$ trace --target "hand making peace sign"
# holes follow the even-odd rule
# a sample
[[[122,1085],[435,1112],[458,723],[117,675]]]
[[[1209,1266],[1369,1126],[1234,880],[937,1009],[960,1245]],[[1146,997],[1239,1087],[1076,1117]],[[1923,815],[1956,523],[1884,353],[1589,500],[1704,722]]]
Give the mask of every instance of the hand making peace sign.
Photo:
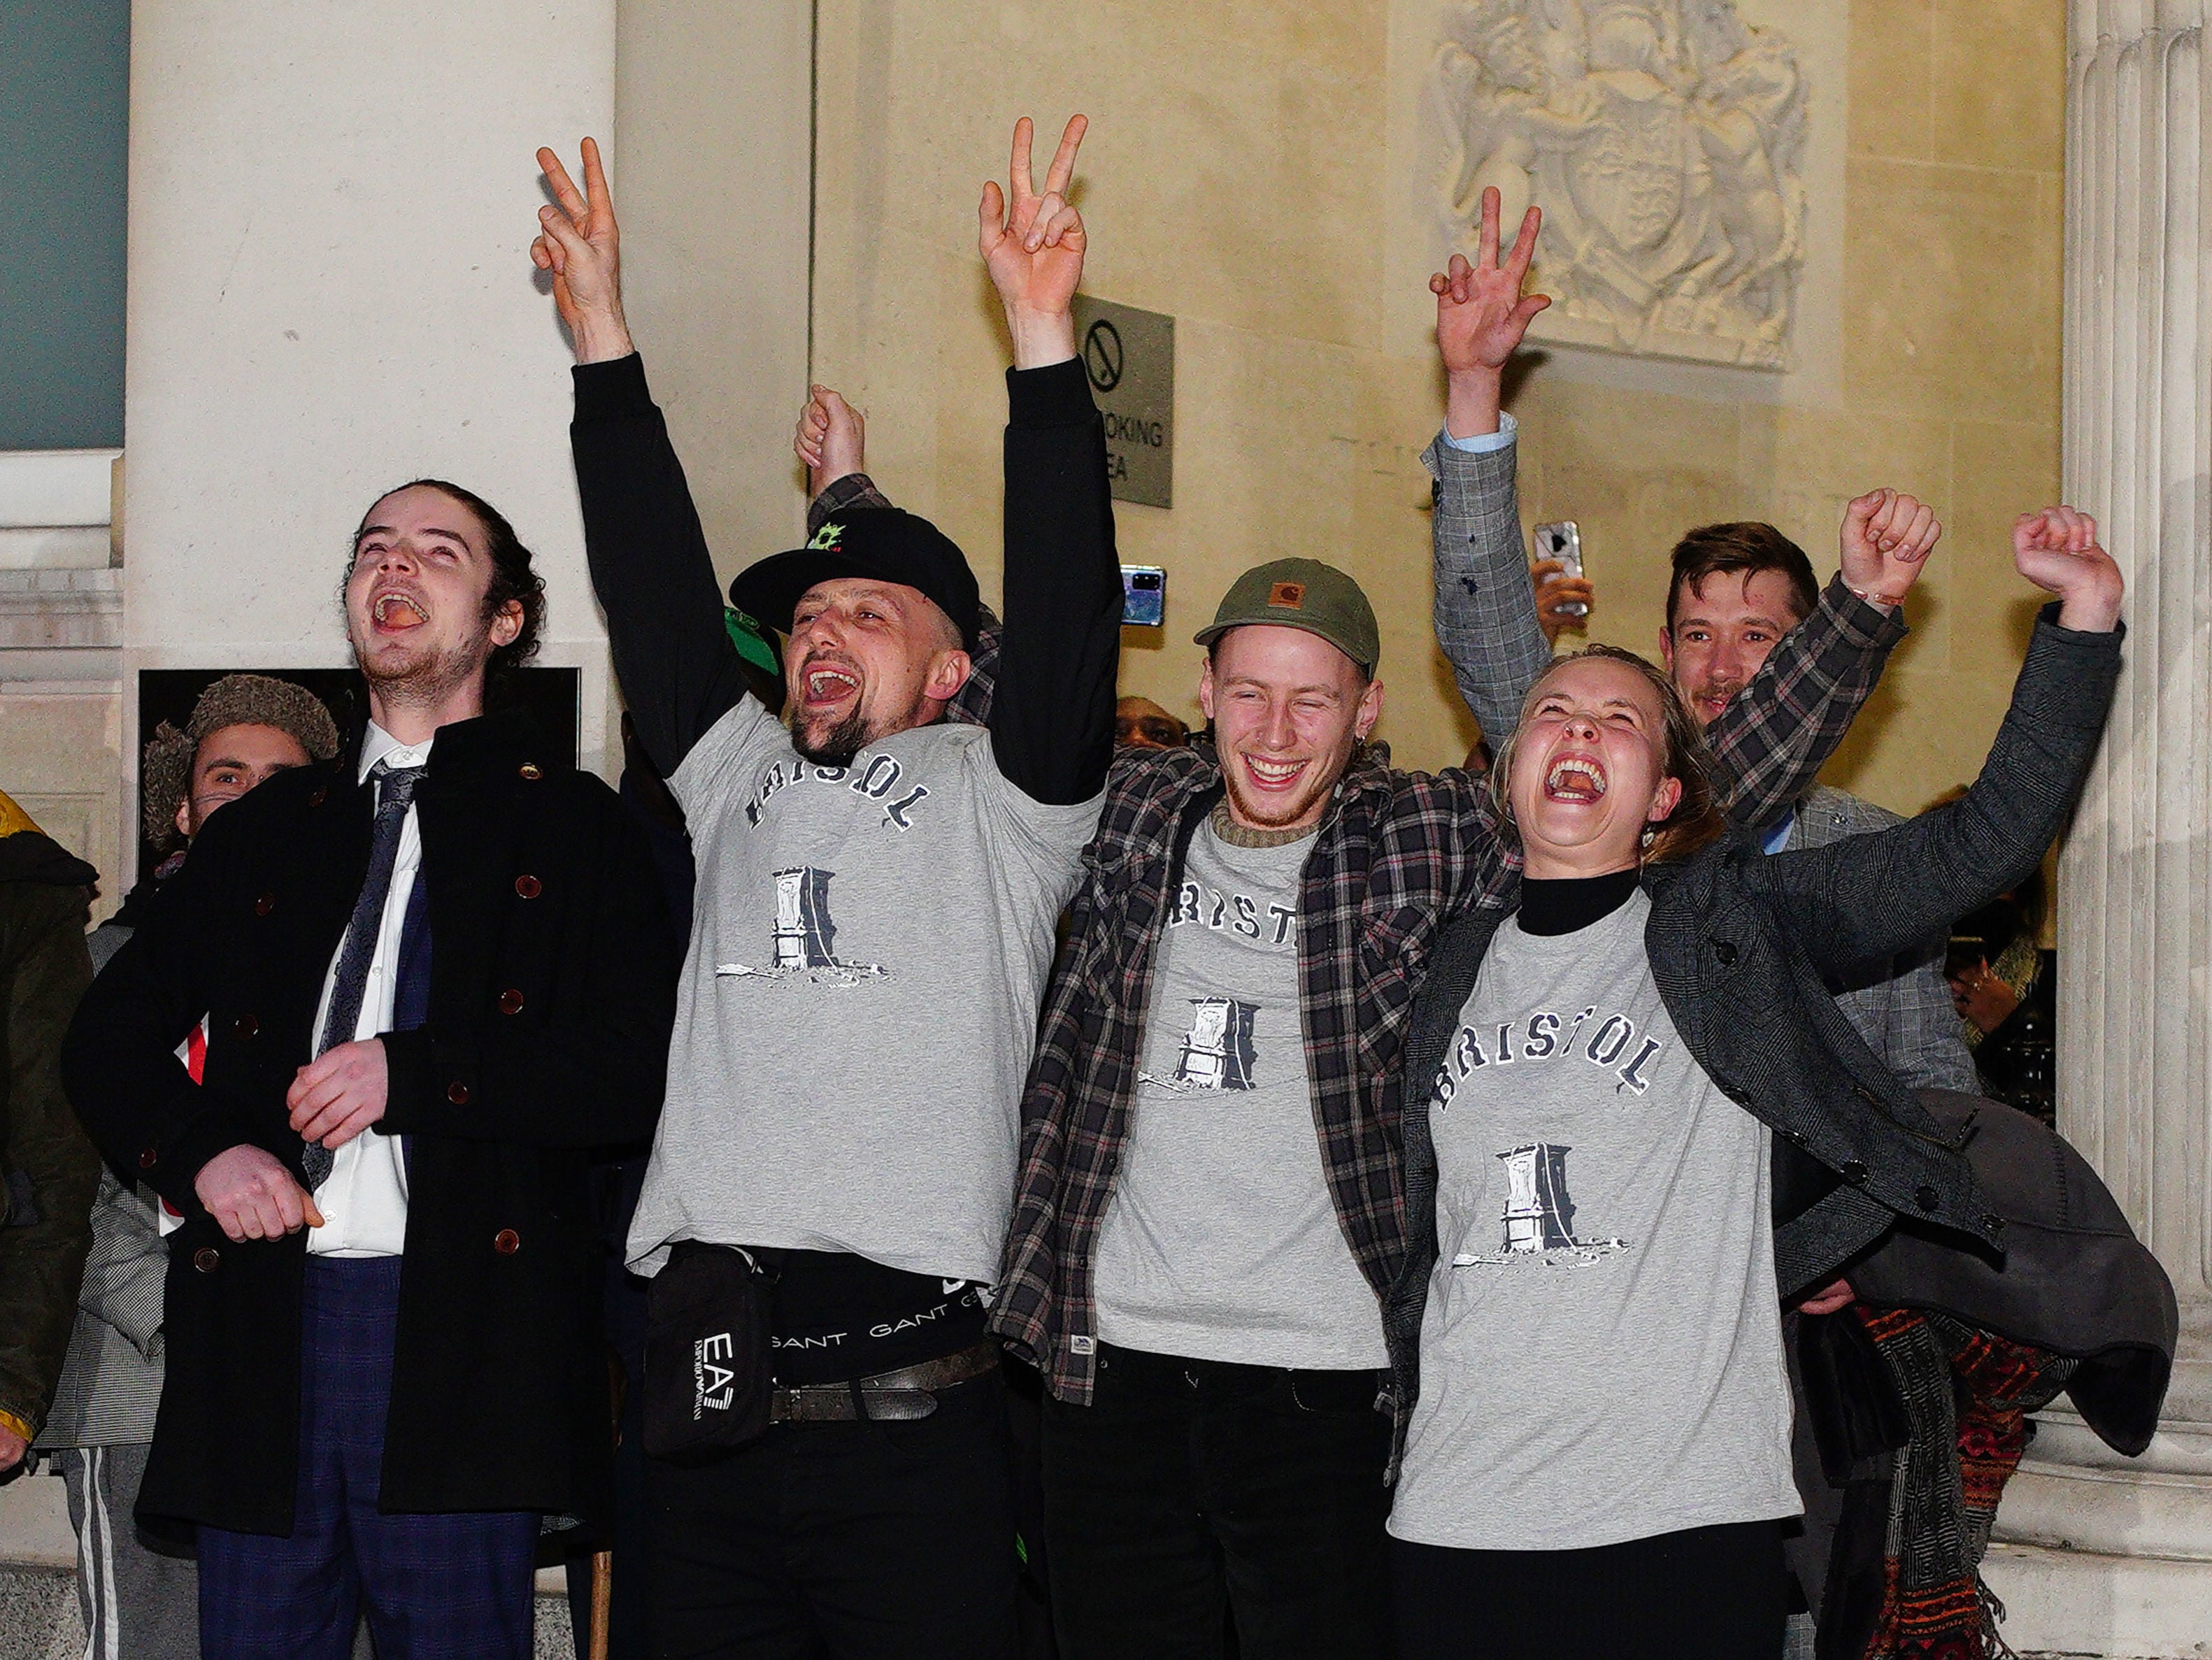
[[[539,210],[540,233],[529,249],[534,265],[552,274],[556,308],[568,328],[580,362],[610,361],[628,356],[634,349],[623,314],[619,273],[619,234],[598,145],[587,136],[581,147],[585,188],[580,193],[554,150],[540,148],[536,157],[557,201]]]
[[[1498,381],[1504,366],[1521,344],[1531,320],[1552,302],[1547,295],[1522,294],[1541,223],[1541,210],[1532,204],[1525,214],[1513,246],[1500,262],[1500,196],[1495,187],[1482,192],[1477,258],[1471,265],[1463,255],[1453,254],[1446,271],[1432,275],[1428,285],[1437,299],[1437,339],[1449,380],[1448,430],[1463,438],[1497,430]]]
[[[1087,117],[1079,114],[1069,119],[1048,170],[1042,195],[1034,186],[1031,161],[1033,123],[1024,116],[1014,128],[1007,192],[994,180],[985,183],[979,208],[979,246],[1006,310],[1018,368],[1031,368],[1070,359],[1076,356],[1071,303],[1080,281],[1086,240],[1081,216],[1066,199],[1078,149],[1087,128]]]

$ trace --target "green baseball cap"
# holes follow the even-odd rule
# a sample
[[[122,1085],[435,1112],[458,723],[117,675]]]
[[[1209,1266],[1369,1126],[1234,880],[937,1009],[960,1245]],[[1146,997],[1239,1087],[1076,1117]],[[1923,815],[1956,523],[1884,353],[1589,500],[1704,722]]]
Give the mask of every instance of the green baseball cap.
[[[1379,630],[1371,605],[1356,581],[1334,567],[1316,560],[1294,557],[1274,560],[1248,570],[1237,580],[1222,600],[1212,623],[1194,636],[1195,642],[1208,647],[1227,630],[1244,625],[1273,625],[1300,629],[1320,636],[1343,651],[1364,673],[1372,674],[1379,658]]]

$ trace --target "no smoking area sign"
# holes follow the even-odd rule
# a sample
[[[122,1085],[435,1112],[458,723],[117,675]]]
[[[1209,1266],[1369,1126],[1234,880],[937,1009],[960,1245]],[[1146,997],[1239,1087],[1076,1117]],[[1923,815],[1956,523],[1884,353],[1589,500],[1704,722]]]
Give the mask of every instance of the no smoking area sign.
[[[1110,489],[1114,499],[1165,508],[1171,506],[1173,453],[1174,318],[1078,295],[1073,307],[1082,362],[1105,423]]]

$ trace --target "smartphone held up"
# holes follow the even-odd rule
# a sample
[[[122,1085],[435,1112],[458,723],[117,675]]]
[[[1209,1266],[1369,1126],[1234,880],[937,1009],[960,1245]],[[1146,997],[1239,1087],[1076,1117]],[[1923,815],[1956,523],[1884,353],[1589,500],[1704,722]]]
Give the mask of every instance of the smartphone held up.
[[[1578,527],[1575,521],[1565,520],[1537,525],[1532,532],[1535,562],[1555,561],[1561,568],[1561,577],[1580,579],[1586,575]],[[1588,604],[1577,600],[1562,603],[1558,609],[1562,614],[1581,617],[1588,613]]]

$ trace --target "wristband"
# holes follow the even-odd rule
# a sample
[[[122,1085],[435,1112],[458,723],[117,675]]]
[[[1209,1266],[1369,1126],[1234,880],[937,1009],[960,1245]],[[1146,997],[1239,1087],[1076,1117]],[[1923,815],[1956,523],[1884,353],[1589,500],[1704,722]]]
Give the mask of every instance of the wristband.
[[[1901,605],[1904,593],[1893,595],[1855,587],[1846,582],[1846,589],[1856,597],[1867,603],[1894,608]]]

